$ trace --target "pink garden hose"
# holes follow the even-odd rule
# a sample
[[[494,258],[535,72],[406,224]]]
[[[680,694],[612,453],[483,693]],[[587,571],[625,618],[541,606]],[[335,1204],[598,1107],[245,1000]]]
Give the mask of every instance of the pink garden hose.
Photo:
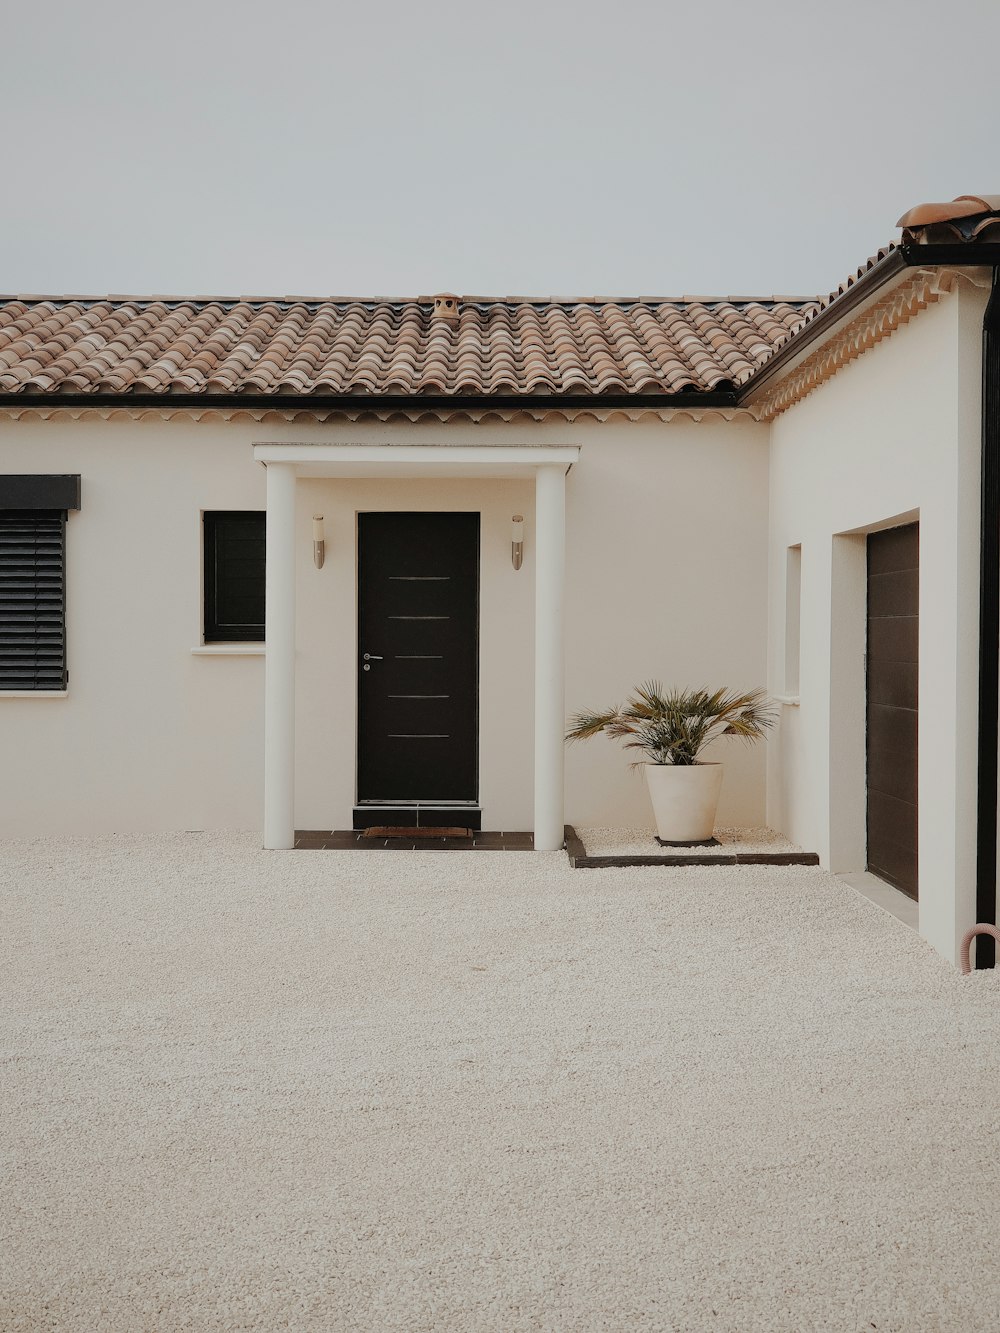
[[[978,935],[990,935],[1000,944],[1000,931],[996,926],[986,923],[978,923],[967,930],[963,937],[960,949],[960,968],[963,975],[971,973],[971,947],[973,939]]]

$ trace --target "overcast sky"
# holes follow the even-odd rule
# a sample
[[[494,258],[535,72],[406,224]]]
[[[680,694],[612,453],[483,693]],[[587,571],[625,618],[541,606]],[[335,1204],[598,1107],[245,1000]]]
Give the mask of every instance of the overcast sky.
[[[895,220],[911,204],[971,192],[1000,192],[997,78],[1000,8],[998,0],[706,0],[606,0],[313,2],[309,0],[48,0],[1,0],[3,54],[0,292],[417,295],[448,289],[467,294],[636,295],[814,293],[828,290],[896,232]]]

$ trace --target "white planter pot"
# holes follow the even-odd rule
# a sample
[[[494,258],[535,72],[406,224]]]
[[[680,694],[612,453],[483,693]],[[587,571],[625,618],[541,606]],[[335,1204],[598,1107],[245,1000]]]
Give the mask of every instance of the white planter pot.
[[[658,837],[665,842],[689,843],[708,840],[713,836],[716,812],[723,776],[723,766],[718,763],[698,763],[688,766],[645,764],[645,775],[654,813]]]

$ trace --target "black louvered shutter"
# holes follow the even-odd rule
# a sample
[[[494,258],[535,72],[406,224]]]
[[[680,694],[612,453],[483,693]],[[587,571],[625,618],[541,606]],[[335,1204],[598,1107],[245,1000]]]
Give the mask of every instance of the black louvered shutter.
[[[266,516],[263,511],[205,511],[204,516],[204,639],[206,643],[236,641],[248,642],[263,641],[265,637],[265,614]]]
[[[66,688],[65,616],[65,511],[7,510],[0,512],[0,690],[62,690]]]

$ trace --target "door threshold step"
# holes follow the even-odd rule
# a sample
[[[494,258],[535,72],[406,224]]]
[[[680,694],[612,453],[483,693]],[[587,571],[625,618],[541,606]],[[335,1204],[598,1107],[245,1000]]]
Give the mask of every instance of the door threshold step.
[[[417,829],[408,829],[405,837],[394,833],[372,832],[367,829],[333,830],[296,830],[294,844],[295,850],[422,851],[533,851],[533,834],[525,831],[484,831],[456,826],[437,828],[421,826]],[[385,826],[394,830],[396,826]]]
[[[473,838],[473,830],[465,827],[449,826],[434,827],[422,826],[405,827],[401,826],[372,826],[360,831],[364,839],[379,838],[413,839],[444,838],[455,839],[459,838],[468,839]]]
[[[477,832],[481,829],[482,817],[481,808],[475,804],[444,803],[439,805],[425,804],[374,804],[354,806],[352,818],[353,829],[361,831],[371,827],[436,829],[442,827],[468,829]]]

